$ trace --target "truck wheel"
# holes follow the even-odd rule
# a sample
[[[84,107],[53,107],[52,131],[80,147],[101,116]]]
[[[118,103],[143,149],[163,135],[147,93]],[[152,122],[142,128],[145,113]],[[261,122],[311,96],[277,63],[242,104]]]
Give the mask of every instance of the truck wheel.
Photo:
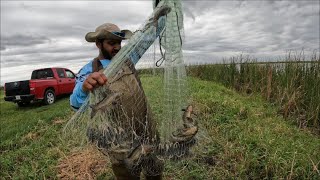
[[[45,93],[44,99],[44,103],[47,105],[53,104],[55,101],[55,94],[53,90],[47,90]]]
[[[25,107],[29,105],[31,103],[29,102],[17,102],[18,106],[21,107]]]

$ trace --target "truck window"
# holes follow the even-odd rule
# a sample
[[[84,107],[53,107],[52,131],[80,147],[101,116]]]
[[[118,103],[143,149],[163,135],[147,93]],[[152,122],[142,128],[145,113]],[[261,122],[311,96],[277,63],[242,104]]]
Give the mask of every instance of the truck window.
[[[75,76],[71,71],[67,70],[65,70],[67,77],[68,78],[75,78]]]
[[[39,79],[48,78],[52,78],[54,77],[52,69],[48,68],[44,69],[42,69],[33,71],[31,77],[31,79]]]
[[[57,70],[57,75],[58,73],[59,78],[65,78],[64,70],[60,68],[55,69]]]

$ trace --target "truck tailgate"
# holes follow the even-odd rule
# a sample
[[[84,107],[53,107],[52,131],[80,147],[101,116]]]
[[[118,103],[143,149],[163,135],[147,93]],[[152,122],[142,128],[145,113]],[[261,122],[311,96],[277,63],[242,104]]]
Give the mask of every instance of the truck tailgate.
[[[23,80],[25,81],[20,81],[5,83],[5,95],[7,96],[24,95],[30,94],[29,80]]]

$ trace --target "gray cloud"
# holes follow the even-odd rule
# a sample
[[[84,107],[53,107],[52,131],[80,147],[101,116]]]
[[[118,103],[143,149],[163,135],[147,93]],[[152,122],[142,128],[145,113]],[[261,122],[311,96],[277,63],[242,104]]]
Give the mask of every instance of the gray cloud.
[[[274,50],[300,49],[305,48],[310,50],[319,49],[319,5],[317,2],[303,1],[296,2],[288,1],[223,1],[186,1],[185,3],[197,18],[189,17],[187,13],[185,14],[189,27],[186,28],[186,50],[210,51],[214,52],[233,51],[238,52],[243,51],[252,53],[256,53],[260,51],[266,51],[272,54]]]
[[[43,36],[23,35],[24,34],[16,34],[14,35],[9,36],[3,35],[1,35],[1,46],[5,48],[8,46],[14,46],[18,47],[23,46],[32,46],[38,44],[43,44],[49,41],[49,40],[47,37]]]

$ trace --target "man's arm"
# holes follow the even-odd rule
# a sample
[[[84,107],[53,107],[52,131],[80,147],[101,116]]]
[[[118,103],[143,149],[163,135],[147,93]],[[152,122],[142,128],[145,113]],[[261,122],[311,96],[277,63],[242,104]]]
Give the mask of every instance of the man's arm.
[[[85,101],[88,96],[89,92],[93,90],[93,89],[106,83],[107,79],[105,75],[101,72],[93,72],[92,74],[92,61],[91,61],[80,70],[76,77],[76,84],[73,91],[72,95],[70,97],[70,103],[71,107],[75,110],[78,110],[82,105]]]
[[[88,95],[88,92],[85,92],[82,88],[83,84],[85,80],[89,74],[84,73],[84,71],[82,68],[78,74],[77,73],[76,80],[76,84],[74,88],[73,92],[70,97],[70,103],[71,107],[75,110],[78,110],[86,99]]]

